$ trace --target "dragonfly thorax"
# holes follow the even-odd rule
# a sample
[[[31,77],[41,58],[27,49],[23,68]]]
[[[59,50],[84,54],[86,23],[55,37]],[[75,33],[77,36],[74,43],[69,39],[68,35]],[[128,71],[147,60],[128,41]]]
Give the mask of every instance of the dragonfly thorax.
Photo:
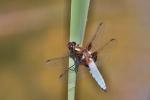
[[[70,52],[70,57],[74,59],[75,60],[76,59],[81,63],[79,64],[87,65],[92,61],[89,59],[94,59],[92,60],[96,61],[97,54],[95,55],[87,48],[81,47],[77,44],[75,43],[77,42],[69,42],[68,44],[68,48]]]

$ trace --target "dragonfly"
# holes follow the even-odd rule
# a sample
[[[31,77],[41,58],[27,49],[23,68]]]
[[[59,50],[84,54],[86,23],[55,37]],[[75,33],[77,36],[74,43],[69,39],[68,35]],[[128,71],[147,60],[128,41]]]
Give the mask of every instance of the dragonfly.
[[[77,43],[73,41],[74,42],[69,42],[67,45],[67,47],[69,51],[68,55],[64,56],[65,57],[60,57],[46,60],[46,63],[50,64],[51,63],[58,63],[58,61],[63,60],[70,58],[69,57],[73,59],[74,63],[74,64],[66,69],[59,77],[61,78],[65,73],[69,71],[69,70],[74,71],[77,73],[78,71],[78,67],[81,65],[83,65],[88,68],[90,73],[91,73],[92,77],[94,78],[98,85],[101,89],[102,90],[105,92],[107,91],[107,87],[103,77],[100,71],[97,66],[96,62],[98,57],[97,58],[98,52],[99,51],[100,51],[104,49],[107,45],[116,40],[117,39],[112,38],[100,48],[96,49],[98,50],[92,51],[91,52],[92,46],[92,44],[95,39],[96,38],[98,34],[100,34],[99,30],[100,30],[102,25],[104,24],[102,23],[101,22],[98,26],[96,31],[89,43],[88,42],[87,46],[83,47],[78,44]]]

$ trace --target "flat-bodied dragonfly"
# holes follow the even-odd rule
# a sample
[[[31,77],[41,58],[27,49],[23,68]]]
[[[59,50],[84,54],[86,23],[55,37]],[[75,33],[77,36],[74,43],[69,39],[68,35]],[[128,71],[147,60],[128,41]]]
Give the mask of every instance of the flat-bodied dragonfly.
[[[99,70],[98,69],[96,64],[98,51],[100,51],[104,49],[107,45],[115,40],[116,39],[111,39],[105,44],[100,48],[93,52],[91,51],[92,45],[92,43],[97,36],[100,32],[99,31],[102,25],[102,24],[101,22],[98,26],[96,31],[93,37],[86,47],[82,47],[78,44],[75,42],[69,42],[67,46],[69,50],[69,54],[66,56],[57,58],[49,59],[45,62],[47,63],[51,63],[55,62],[59,63],[58,60],[63,60],[69,57],[73,58],[74,64],[65,70],[60,76],[61,77],[67,72],[69,71],[67,70],[71,70],[77,72],[78,72],[78,69],[79,65],[83,65],[88,68],[93,78],[95,79],[99,86],[103,91],[107,91],[107,87],[103,78]]]

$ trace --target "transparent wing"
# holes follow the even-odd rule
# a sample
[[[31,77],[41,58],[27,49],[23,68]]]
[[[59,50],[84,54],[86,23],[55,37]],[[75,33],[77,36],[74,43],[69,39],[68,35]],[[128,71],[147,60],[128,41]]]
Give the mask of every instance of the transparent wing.
[[[54,58],[48,59],[46,61],[46,66],[50,68],[61,68],[62,69],[63,67],[63,72],[58,75],[58,78],[62,81],[66,82],[67,77],[67,73],[69,70],[74,71],[72,67],[74,67],[75,64],[69,67],[68,68],[68,63],[69,55],[66,55],[68,56]]]
[[[108,39],[107,40],[103,37],[102,37],[104,34],[104,26],[102,22],[101,21],[98,25],[98,26],[95,33],[93,35],[91,39],[90,38],[86,44],[86,48],[87,47],[92,49],[92,51],[97,51],[98,52],[102,50],[106,47],[108,46],[108,48],[111,44],[112,46],[112,43],[115,43],[113,42],[117,40],[113,38],[112,37]],[[105,42],[102,43],[102,38],[104,40],[105,39]],[[105,36],[109,35],[111,34],[107,34]]]
[[[116,44],[117,40],[113,38],[112,38],[104,44],[95,50],[98,52],[102,51],[103,50],[107,48],[105,47],[110,47],[108,48],[113,47],[114,47],[114,44]]]
[[[104,80],[101,74],[93,60],[91,58],[91,63],[88,64],[90,71],[90,72],[92,75],[92,76],[96,81],[100,87],[103,91],[107,91],[107,88]]]
[[[106,65],[104,63],[105,61],[109,62],[112,58],[112,53],[113,55],[112,51],[113,53],[113,48],[116,46],[117,40],[113,39],[111,39],[108,41],[96,50],[97,54],[97,62],[96,60],[97,65],[101,66]]]
[[[66,56],[60,57],[48,59],[46,61],[46,66],[49,67],[57,67],[55,66],[67,67],[68,61],[69,56],[68,55]]]
[[[51,58],[46,60],[46,67],[50,68],[52,71],[54,68],[58,70],[63,70],[63,73],[62,71],[59,75],[58,73],[58,77],[59,81],[63,82],[63,83],[68,81],[66,81],[67,77],[68,65],[68,61],[69,55],[61,57]],[[58,68],[60,69],[57,69]]]
[[[102,35],[103,31],[103,23],[101,21],[98,25],[96,30],[95,33],[94,32],[90,39],[88,39],[86,44],[85,45],[86,47],[92,44],[92,48],[93,48],[97,47],[95,46],[97,38],[98,40],[101,35]]]

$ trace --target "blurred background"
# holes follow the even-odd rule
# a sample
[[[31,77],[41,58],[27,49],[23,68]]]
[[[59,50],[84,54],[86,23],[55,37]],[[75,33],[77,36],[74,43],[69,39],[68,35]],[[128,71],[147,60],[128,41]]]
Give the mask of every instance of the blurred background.
[[[67,50],[66,45],[69,39],[70,8],[71,0],[12,0],[0,0],[0,100],[67,100],[67,76],[65,82],[60,81],[58,77],[63,71],[63,67],[45,67],[45,60],[49,58],[59,57],[67,54]],[[80,68],[78,76],[76,92],[76,100],[146,100],[150,100],[150,44],[149,46],[150,38],[150,15],[149,11],[150,7],[150,1],[146,0],[91,0],[84,44],[88,41],[95,31],[99,22],[103,22],[104,24],[102,31],[103,34],[97,42],[97,46],[101,46],[107,42],[110,38],[114,38],[118,41],[112,46],[108,47],[101,51],[98,59],[101,63],[102,66],[99,66],[108,86],[108,92],[106,93],[102,92],[87,70],[87,68],[81,67]]]

